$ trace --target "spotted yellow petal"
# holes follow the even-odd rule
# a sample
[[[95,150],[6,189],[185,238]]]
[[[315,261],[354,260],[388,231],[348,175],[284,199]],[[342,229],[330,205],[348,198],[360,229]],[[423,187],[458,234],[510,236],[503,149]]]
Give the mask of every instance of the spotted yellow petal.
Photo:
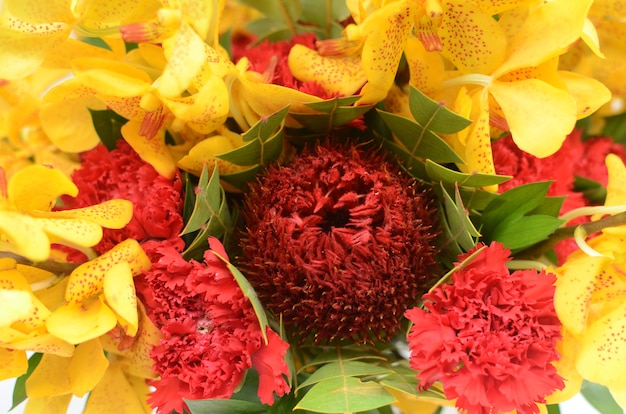
[[[71,392],[71,385],[67,372],[71,358],[48,354],[43,354],[40,362],[26,381],[25,386],[28,397],[33,398],[40,398],[65,394]]]
[[[487,92],[483,90],[480,90],[469,93],[472,101],[471,117],[474,121],[466,137],[465,149],[461,156],[466,163],[459,166],[462,171],[469,173],[479,172],[489,174],[494,174],[494,169],[490,143],[489,117],[488,98]],[[466,133],[462,131],[461,137]]]
[[[490,15],[493,15],[522,6],[526,4],[535,3],[535,0],[473,0],[473,2],[479,6],[479,8]]]
[[[507,59],[492,75],[496,78],[505,73],[519,68],[536,66],[548,60],[565,52],[582,34],[585,21],[592,0],[555,0],[548,2],[542,2],[528,15],[524,23],[518,31],[516,36],[509,45]]]
[[[71,304],[77,304],[93,296],[102,292],[103,286],[103,281],[107,271],[116,264],[122,262],[127,262],[130,266],[133,276],[150,268],[151,264],[150,260],[146,255],[137,241],[133,239],[127,239],[114,247],[107,252],[89,262],[82,264],[71,273],[65,295],[66,300]]]
[[[78,189],[74,183],[65,175],[60,170],[39,165],[31,165],[15,173],[9,181],[7,189],[9,201],[14,204],[16,208],[23,210],[36,210],[49,211],[55,204],[58,197],[64,194],[75,196],[78,194]]]
[[[75,19],[70,10],[67,0],[51,0],[46,3],[46,7],[41,7],[41,3],[36,0],[4,0],[3,3],[13,17],[32,23],[44,23],[53,21],[70,23]]]
[[[607,264],[607,258],[603,257],[591,257],[579,252],[576,256],[570,256],[564,266],[560,267],[557,271],[558,277],[554,298],[555,309],[564,327],[576,337],[582,335],[586,327],[593,289],[596,282],[596,277]]]
[[[120,324],[126,335],[131,336],[135,336],[138,329],[138,317],[136,293],[131,270],[129,265],[125,262],[121,262],[112,266],[106,273],[103,286],[104,294],[107,303],[115,313]]]
[[[63,277],[52,285],[46,288],[41,288],[35,291],[34,294],[47,308],[53,311],[58,307],[65,303],[64,295],[66,290],[69,279],[68,277]]]
[[[482,10],[476,5],[471,2],[460,0],[449,0],[444,3],[444,13],[441,25],[438,32],[443,48],[441,54],[452,62],[463,72],[489,74],[493,71],[504,61],[506,49],[506,36],[492,15]]]
[[[325,92],[331,95],[347,96],[354,95],[365,83],[367,79],[358,54],[339,57],[328,57],[320,56],[317,52],[302,45],[295,44],[291,49],[288,56],[288,65],[293,75],[299,80],[305,82],[316,82],[323,88]]]
[[[117,323],[117,319],[113,311],[98,297],[94,297],[81,303],[72,303],[64,305],[56,309],[48,319],[46,323],[46,327],[50,333],[70,343],[78,344],[100,336],[106,333],[115,327]]]
[[[441,86],[443,80],[444,66],[444,62],[440,54],[428,52],[417,38],[408,38],[405,49],[405,54],[410,70],[410,84],[428,96],[432,96]]]
[[[50,255],[50,241],[37,222],[34,218],[10,211],[0,211],[0,249],[16,253],[29,259],[36,262],[47,260]],[[9,242],[3,242],[4,236]]]
[[[91,393],[83,412],[85,414],[112,414],[125,412],[130,413],[144,413],[144,408],[141,396],[136,393],[135,389],[127,380],[119,364],[111,364],[101,380]]]
[[[0,27],[0,59],[3,63],[0,67],[0,79],[21,79],[33,73],[39,68],[49,51],[69,37],[72,28],[61,22],[52,22],[41,24],[30,24],[22,21],[19,25],[23,31],[15,30],[8,27]]]
[[[71,356],[74,351],[74,345],[62,339],[48,333],[34,333],[26,337],[13,340],[10,345],[12,349],[18,349],[28,351],[37,352],[66,357]]]
[[[79,30],[90,35],[118,34],[120,25],[138,21],[143,21],[152,18],[154,14],[162,6],[161,2],[154,0],[144,0],[140,1],[124,0],[116,1],[113,6],[110,1],[104,0],[92,0],[86,1],[76,2],[73,7],[74,14],[80,18],[79,23]]]
[[[94,388],[102,378],[109,364],[109,362],[105,355],[99,340],[96,338],[80,344],[77,346],[68,368],[68,372],[70,383],[72,393],[79,397],[83,396]]]
[[[537,157],[546,157],[556,152],[575,125],[577,111],[576,102],[568,92],[554,87],[538,79],[527,79],[513,82],[502,82],[494,81],[488,89],[504,112],[513,139],[519,148]]]
[[[152,165],[158,173],[167,178],[172,179],[176,171],[176,167],[173,159],[165,143],[164,134],[163,129],[152,138],[147,138],[139,134],[141,123],[137,121],[129,121],[122,127],[121,131],[124,138],[144,161]]]
[[[69,405],[72,399],[72,394],[65,394],[61,395],[38,398],[28,398],[24,410],[24,414],[66,414],[68,411]]]
[[[626,303],[622,303],[593,323],[586,331],[581,341],[582,345],[576,366],[581,375],[587,380],[611,387],[623,387],[623,375],[626,370],[626,360],[623,356],[626,352],[626,310]]]
[[[29,315],[32,307],[32,296],[29,292],[14,290],[0,289],[0,303],[2,303],[2,307],[0,307],[0,326],[9,326],[15,322]]]
[[[565,329],[563,329],[563,334],[562,338],[557,344],[556,350],[561,357],[553,363],[556,368],[559,375],[564,379],[565,387],[561,390],[556,390],[545,398],[549,404],[555,404],[569,399],[579,393],[582,385],[583,379],[576,369],[576,361],[580,347],[580,342]]]
[[[126,378],[138,397],[140,398],[143,408],[143,414],[151,414],[153,411],[148,402],[148,398],[151,391],[145,379],[127,374]]]
[[[0,381],[21,376],[28,371],[28,363],[26,351],[3,348],[0,348],[0,360],[3,362],[0,365]]]
[[[108,59],[94,58],[82,58],[73,60],[73,71],[76,77],[79,81],[100,93],[122,97],[129,97],[142,95],[150,91],[152,80],[145,71],[139,69],[129,64]]]
[[[167,98],[172,98],[181,95],[184,90],[188,87],[203,65],[207,61],[208,47],[193,29],[187,23],[182,23],[176,35],[164,41],[163,46],[166,56],[168,60],[168,64],[159,81],[158,90],[161,95]]]
[[[114,199],[99,204],[87,207],[69,210],[58,211],[47,213],[45,216],[51,219],[63,218],[72,219],[81,219],[93,222],[103,227],[113,229],[120,229],[130,222],[133,212],[133,206],[132,202],[122,199]]]
[[[559,71],[560,78],[565,83],[568,90],[576,102],[577,108],[577,119],[581,119],[590,115],[611,99],[611,92],[605,85],[595,79],[578,74],[574,72]]]
[[[44,217],[40,217],[35,220],[47,234],[51,242],[57,242],[62,244],[67,243],[74,245],[85,247],[90,247],[96,245],[102,238],[102,227],[96,223],[88,220],[80,219],[69,219],[61,218],[55,219]]]

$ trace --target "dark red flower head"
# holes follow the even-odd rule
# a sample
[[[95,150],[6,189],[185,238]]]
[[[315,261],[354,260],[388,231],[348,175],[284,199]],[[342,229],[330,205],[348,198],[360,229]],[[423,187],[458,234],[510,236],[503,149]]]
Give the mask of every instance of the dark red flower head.
[[[556,278],[553,274],[531,270],[519,270],[510,274],[506,266],[510,252],[498,243],[493,243],[478,254],[471,262],[454,273],[452,284],[439,286],[424,297],[426,310],[414,308],[407,311],[406,316],[414,323],[408,336],[411,366],[417,370],[421,388],[427,388],[437,381],[441,381],[448,399],[457,399],[456,406],[470,414],[489,414],[516,410],[520,414],[539,413],[536,402],[545,402],[544,397],[565,386],[552,363],[559,358],[555,348],[561,336],[561,326],[553,305],[554,285]],[[461,255],[459,259],[464,260],[468,255]]]
[[[316,342],[338,339],[368,340],[373,336],[379,338],[393,334],[398,329],[400,317],[430,281],[437,251],[433,241],[436,236],[434,199],[432,192],[406,176],[395,166],[385,161],[382,154],[346,144],[324,144],[305,150],[288,165],[270,168],[251,188],[245,199],[244,215],[247,227],[241,242],[244,257],[241,266],[267,308],[282,319],[303,340],[311,334]]]

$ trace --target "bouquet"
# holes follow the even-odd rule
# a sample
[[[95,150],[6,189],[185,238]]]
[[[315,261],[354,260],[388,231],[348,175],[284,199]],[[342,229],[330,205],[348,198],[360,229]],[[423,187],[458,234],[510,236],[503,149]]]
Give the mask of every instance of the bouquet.
[[[468,414],[559,412],[558,404],[580,393],[604,414],[626,407],[626,275],[626,192],[624,92],[626,15],[618,0],[345,0],[213,0],[65,1],[3,0],[0,22],[0,380],[14,378],[13,408],[25,402],[25,413],[64,413],[73,397],[86,397],[84,413],[435,413],[448,405]]]

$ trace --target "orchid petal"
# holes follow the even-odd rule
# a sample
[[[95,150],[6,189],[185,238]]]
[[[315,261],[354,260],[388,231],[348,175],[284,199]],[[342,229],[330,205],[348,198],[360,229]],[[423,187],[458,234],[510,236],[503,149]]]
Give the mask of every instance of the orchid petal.
[[[39,363],[26,381],[25,386],[27,395],[31,398],[40,398],[59,395],[66,394],[71,392],[71,386],[69,378],[66,373],[70,363],[71,358],[48,354],[43,354]]]
[[[626,204],[626,168],[621,158],[613,154],[608,154],[605,160],[608,173],[607,194],[605,202],[605,206],[614,206]]]
[[[577,103],[577,119],[581,119],[590,115],[611,99],[611,92],[606,86],[597,80],[572,72],[558,71],[560,78],[565,83],[570,94]]]
[[[7,190],[9,199],[17,209],[24,210],[38,210],[49,211],[55,204],[58,197],[64,194],[75,196],[78,194],[78,189],[74,183],[58,169],[51,168],[38,165],[33,165],[22,169],[14,174],[8,184]]]
[[[80,18],[79,22],[80,24],[79,29],[84,33],[92,35],[101,36],[105,34],[114,34],[119,32],[119,26],[125,23],[139,21],[143,21],[152,18],[153,16],[161,6],[161,2],[154,0],[144,0],[139,2],[130,0],[125,0],[115,1],[114,8],[109,0],[89,0],[91,1],[73,2],[73,13]]]
[[[99,243],[102,238],[102,227],[96,223],[88,220],[78,219],[68,219],[60,218],[54,219],[43,217],[34,218],[40,227],[45,231],[52,243],[57,242],[63,244],[68,243],[79,246],[86,247],[91,247]]]
[[[219,155],[229,152],[245,144],[242,137],[237,134],[232,134],[237,136],[238,138],[230,136],[219,135],[211,136],[197,143],[189,152],[189,153],[179,160],[179,166],[186,171],[192,172],[199,175],[205,166],[212,168],[213,164],[217,162],[220,174],[227,174],[236,172],[246,168],[218,158]]]
[[[126,412],[131,413],[143,413],[144,409],[142,401],[140,397],[128,381],[125,376],[119,364],[112,364],[105,373],[101,380],[91,393],[84,410],[84,414],[109,414]],[[115,396],[115,398],[110,397]]]
[[[68,277],[63,277],[60,281],[47,288],[40,289],[35,291],[34,294],[48,309],[53,310],[59,306],[65,303],[64,296],[67,286],[69,279]]]
[[[68,393],[68,394],[39,398],[28,398],[24,410],[24,414],[67,414],[69,406],[72,399],[72,394]]]
[[[580,342],[569,333],[566,329],[562,329],[563,333],[563,337],[557,344],[556,350],[561,357],[553,363],[556,368],[558,373],[565,381],[565,388],[555,391],[545,398],[549,404],[554,404],[568,400],[579,393],[582,385],[583,379],[576,369],[576,360],[580,347]]]
[[[15,322],[29,316],[32,306],[32,296],[29,292],[17,290],[0,289],[0,303],[2,303],[2,307],[0,307],[0,326],[4,327],[9,326]]]
[[[158,90],[161,95],[167,98],[173,98],[180,95],[190,84],[207,60],[207,46],[194,30],[187,23],[182,23],[176,34],[163,42],[163,48],[168,59],[168,64],[159,81]]]
[[[74,345],[49,333],[37,334],[30,334],[28,337],[17,338],[10,343],[10,348],[28,351],[68,357],[72,355],[75,349]]]
[[[141,126],[141,122],[135,121],[129,121],[121,128],[121,132],[124,138],[143,160],[153,166],[159,174],[169,179],[173,178],[176,172],[176,166],[172,157],[165,143],[164,131],[160,130],[154,137],[147,138],[139,134]]]
[[[519,7],[528,4],[536,3],[536,0],[473,0],[474,3],[478,5],[480,9],[487,13],[489,15],[494,15]]]
[[[472,108],[471,112],[476,115],[471,117],[474,121],[466,137],[465,148],[461,155],[466,163],[458,167],[463,171],[469,173],[473,173],[477,172],[489,174],[494,174],[495,172],[491,150],[490,141],[489,116],[488,95],[485,90],[480,90],[471,94],[472,104]],[[465,132],[461,131],[460,137],[464,136]]]
[[[34,25],[22,21],[23,31],[14,30],[9,27],[0,27],[0,43],[2,46],[0,49],[0,60],[4,63],[0,67],[0,79],[7,79],[9,80],[20,79],[32,74],[38,69],[50,50],[61,43],[70,36],[71,28],[67,24],[59,22],[53,23],[54,22]],[[23,52],[28,50],[28,54]]]
[[[53,219],[63,218],[70,219],[81,219],[94,222],[103,227],[113,229],[120,229],[130,222],[133,212],[133,205],[130,201],[122,199],[114,199],[96,205],[75,209],[58,211],[46,213],[46,217]]]
[[[117,245],[107,252],[89,262],[84,263],[77,268],[70,274],[67,289],[65,295],[66,300],[71,304],[77,304],[101,292],[103,288],[103,282],[106,272],[116,264],[122,262],[127,262],[130,266],[131,270],[134,275],[146,270],[152,266],[150,260],[146,255],[137,241],[133,239],[127,239]]]
[[[609,390],[612,396],[617,403],[622,409],[626,409],[626,389],[621,387],[610,387]]]
[[[506,40],[504,33],[492,15],[485,12],[470,2],[462,0],[449,0],[444,3],[445,7],[442,21],[438,33],[442,43],[442,49],[441,54],[452,62],[463,72],[489,74],[499,66],[504,60],[507,47]]]
[[[585,43],[595,55],[601,58],[606,58],[600,49],[600,42],[596,28],[591,20],[590,21],[587,17],[584,22],[583,31],[581,37]]]
[[[611,387],[623,388],[623,374],[626,370],[626,359],[622,357],[626,352],[626,320],[624,316],[626,312],[626,303],[620,303],[617,307],[603,316],[592,324],[586,331],[581,341],[582,345],[576,366],[581,375],[587,380]]]
[[[70,303],[57,308],[48,319],[46,323],[46,327],[50,333],[71,343],[77,344],[82,343],[102,335],[106,333],[115,327],[117,323],[117,319],[114,313],[108,306],[104,304],[100,298],[95,297],[80,303]]]
[[[291,49],[288,56],[288,65],[294,77],[303,82],[316,82],[330,95],[349,96],[354,94],[364,85],[367,80],[361,61],[361,57],[357,54],[339,57],[330,57],[320,56],[317,52],[302,45],[296,44]]]
[[[80,344],[77,346],[68,368],[68,374],[70,381],[72,393],[79,397],[83,396],[97,385],[102,378],[109,364],[108,360],[105,355],[99,340],[96,338]]]
[[[492,75],[495,79],[507,72],[523,67],[536,66],[552,58],[562,54],[581,36],[588,10],[593,0],[554,0],[549,2],[543,2],[527,16],[526,20],[517,33],[516,37],[510,42],[508,50],[508,58]]]
[[[32,23],[61,22],[72,23],[75,19],[68,6],[69,4],[68,0],[50,0],[46,2],[46,7],[41,7],[40,1],[36,0],[4,0],[3,3],[12,16],[18,19]]]
[[[2,348],[0,348],[0,360],[3,362],[0,365],[0,381],[21,376],[27,372],[28,366],[28,361],[26,352],[22,350],[17,350]]]
[[[568,92],[554,87],[543,81],[536,79],[527,79],[513,82],[502,82],[494,81],[489,90],[504,112],[513,140],[520,149],[537,157],[546,157],[556,152],[561,146],[566,137],[575,126],[577,109],[575,101]]]
[[[127,63],[98,58],[79,58],[72,62],[73,71],[77,79],[85,85],[95,90],[99,93],[121,97],[131,97],[145,94],[150,91],[152,81],[146,72]]]
[[[126,335],[131,336],[135,336],[138,329],[138,317],[136,293],[133,281],[133,275],[129,265],[125,262],[121,262],[112,266],[105,274],[103,288],[104,294],[107,303],[115,313],[120,324]]]
[[[47,236],[40,226],[34,218],[10,211],[0,211],[0,234],[8,239],[9,243],[3,242],[0,237],[0,249],[16,253],[29,259],[35,262],[47,260],[50,255],[50,242]]]
[[[444,66],[444,62],[440,54],[428,52],[417,38],[408,38],[405,50],[406,59],[410,69],[410,84],[428,96],[432,96],[436,91],[440,89],[443,80]]]
[[[563,326],[576,337],[581,336],[587,324],[588,313],[596,277],[606,265],[608,259],[605,257],[592,257],[588,256],[583,253],[577,253],[576,256],[570,256],[564,266],[559,269],[559,277],[556,286],[554,301],[555,309]]]

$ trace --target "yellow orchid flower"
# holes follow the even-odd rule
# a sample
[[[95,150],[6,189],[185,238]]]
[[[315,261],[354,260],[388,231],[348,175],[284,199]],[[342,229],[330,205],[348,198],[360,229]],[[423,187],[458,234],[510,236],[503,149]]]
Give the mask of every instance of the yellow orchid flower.
[[[616,400],[622,407],[626,407],[626,386],[623,381],[623,373],[626,368],[626,317],[626,281],[623,276],[626,265],[626,246],[623,241],[626,234],[626,226],[604,228],[601,234],[589,241],[587,250],[595,252],[592,257],[582,250],[577,251],[570,255],[565,263],[555,271],[558,276],[555,297],[555,308],[565,330],[562,349],[565,369],[560,373],[566,378],[572,377],[574,384],[580,384],[582,378],[607,386]],[[611,153],[606,159],[609,176],[605,206],[616,206],[626,204],[626,194],[623,189],[626,184],[626,168],[620,158]],[[574,387],[567,395],[577,391]]]
[[[78,191],[75,185],[59,170],[38,165],[31,165],[17,172],[6,182],[3,170],[0,169],[0,246],[3,250],[16,253],[34,261],[47,260],[50,255],[50,244],[59,243],[77,247],[91,247],[98,243],[102,236],[102,227],[113,228],[122,228],[130,221],[132,214],[132,203],[125,200],[113,200],[93,206],[79,209],[63,211],[51,211],[58,197],[63,194],[75,196]]]
[[[140,2],[128,1],[117,2],[113,8],[110,2],[102,0],[90,0],[74,3],[63,0],[52,0],[43,7],[37,0],[5,0],[2,5],[2,11],[0,15],[0,41],[3,45],[0,57],[5,64],[0,68],[0,78],[9,79],[19,79],[34,73],[50,54],[68,47],[73,47],[75,41],[69,37],[75,31],[90,36],[99,36],[116,34],[122,24],[146,19],[154,13],[161,4],[155,0],[144,0]]]

